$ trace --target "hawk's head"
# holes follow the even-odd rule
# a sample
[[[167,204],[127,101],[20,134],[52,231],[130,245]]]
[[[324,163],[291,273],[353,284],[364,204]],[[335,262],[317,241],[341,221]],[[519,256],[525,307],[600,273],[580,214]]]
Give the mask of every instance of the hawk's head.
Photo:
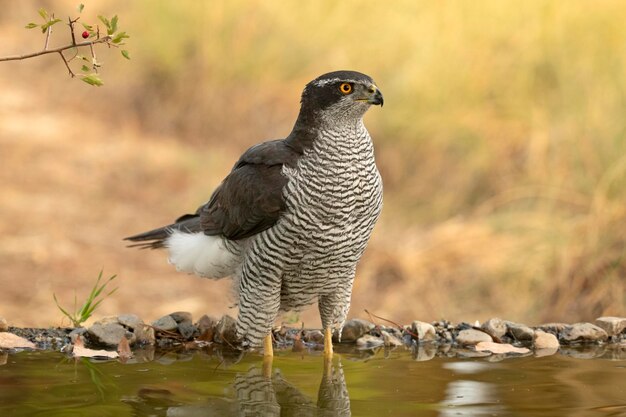
[[[307,84],[303,92],[301,101],[303,111],[311,111],[318,114],[332,117],[351,118],[361,118],[371,105],[383,105],[383,96],[371,77],[355,71],[335,71],[320,76]]]

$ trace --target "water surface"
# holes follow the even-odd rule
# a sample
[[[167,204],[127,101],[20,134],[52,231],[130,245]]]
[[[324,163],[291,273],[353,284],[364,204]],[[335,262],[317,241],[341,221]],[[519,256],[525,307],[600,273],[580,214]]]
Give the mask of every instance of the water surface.
[[[260,355],[233,352],[197,351],[190,353],[147,353],[125,363],[114,361],[101,362],[85,359],[72,359],[60,353],[46,352],[21,352],[8,355],[0,353],[0,374],[0,416],[158,416],[181,417],[220,416],[566,416],[626,416],[626,362],[621,355],[590,359],[559,354],[542,357],[531,356],[501,360],[497,357],[477,358],[455,358],[435,357],[429,360],[408,350],[389,350],[344,353],[336,356],[330,371],[324,369],[322,357],[316,353],[277,352],[270,378],[263,376]]]

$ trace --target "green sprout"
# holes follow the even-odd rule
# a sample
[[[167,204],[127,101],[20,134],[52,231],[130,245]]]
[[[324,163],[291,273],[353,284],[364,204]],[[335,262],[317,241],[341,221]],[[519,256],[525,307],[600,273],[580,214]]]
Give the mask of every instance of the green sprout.
[[[81,327],[82,323],[88,320],[96,309],[104,299],[113,294],[118,288],[115,288],[101,297],[100,296],[109,283],[115,279],[118,275],[113,275],[100,285],[100,282],[102,278],[103,271],[101,270],[95,284],[87,298],[80,308],[78,308],[76,293],[74,295],[74,306],[73,313],[70,313],[61,306],[55,294],[53,292],[53,297],[56,304],[59,309],[72,323],[74,327]]]

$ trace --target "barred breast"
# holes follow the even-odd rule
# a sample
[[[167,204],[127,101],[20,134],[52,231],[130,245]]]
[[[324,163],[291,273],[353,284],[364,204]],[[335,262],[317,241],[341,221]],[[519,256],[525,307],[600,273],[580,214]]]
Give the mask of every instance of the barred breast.
[[[297,310],[318,300],[323,327],[342,326],[350,306],[350,298],[356,265],[364,250],[382,207],[382,182],[375,163],[372,141],[362,122],[352,125],[344,125],[344,130],[322,129],[312,148],[307,150],[295,167],[284,166],[283,173],[289,180],[285,190],[287,210],[274,227],[258,235],[251,244],[246,261],[243,266],[241,280],[248,280],[256,275],[264,278],[253,285],[240,282],[240,288],[252,288],[245,294],[240,294],[240,308],[248,297],[263,297],[263,292],[275,290],[267,300],[274,310]],[[245,326],[248,339],[265,334],[267,321],[276,317],[263,317],[263,312],[246,312],[244,307],[240,312],[240,322]]]

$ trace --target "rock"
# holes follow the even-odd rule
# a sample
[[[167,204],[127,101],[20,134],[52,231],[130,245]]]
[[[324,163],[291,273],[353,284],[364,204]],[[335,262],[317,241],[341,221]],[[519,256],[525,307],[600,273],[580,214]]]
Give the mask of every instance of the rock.
[[[603,329],[608,335],[612,337],[621,334],[626,328],[626,318],[616,317],[601,317],[595,320],[595,324],[599,327]],[[2,331],[1,328],[1,323],[0,326],[0,331]],[[0,317],[0,324],[2,319]]]
[[[200,318],[196,324],[198,331],[202,334],[209,330],[213,331],[218,322],[215,318],[208,316],[205,314]]]
[[[236,320],[228,315],[224,315],[220,320],[217,325],[215,330],[214,339],[215,342],[220,343],[234,345],[239,343],[236,333]]]
[[[383,340],[384,346],[390,347],[394,347],[401,346],[403,343],[398,337],[387,331],[383,330],[382,329],[381,334]]]
[[[197,327],[190,322],[191,321],[184,321],[180,323],[179,323],[177,327],[178,332],[187,340],[189,340],[193,338],[197,331]]]
[[[7,349],[14,349],[23,348],[36,349],[36,345],[28,340],[14,334],[6,332],[0,332],[0,348]]]
[[[498,318],[491,318],[482,324],[481,328],[484,330],[495,339],[501,339],[505,335],[507,331],[507,327],[506,323],[502,320]]]
[[[0,332],[7,332],[8,330],[8,324],[6,320],[2,317],[0,317]]]
[[[138,327],[142,326],[144,324],[143,322],[137,315],[133,314],[122,314],[117,316],[117,321],[124,326],[133,330],[134,330]]]
[[[595,343],[607,341],[608,336],[607,332],[601,328],[591,323],[577,323],[566,327],[561,331],[560,337],[561,341],[568,344],[573,343]]]
[[[418,335],[418,342],[426,342],[435,341],[437,338],[437,334],[434,326],[429,323],[424,322],[420,321],[413,321],[411,325],[411,330],[413,333]]]
[[[359,349],[369,349],[383,345],[384,341],[380,338],[369,334],[365,334],[356,340],[356,344]]]
[[[560,334],[567,325],[566,323],[548,323],[535,327],[538,329],[543,331],[554,335],[558,338]]]
[[[131,344],[136,341],[136,336],[132,333],[127,331],[121,324],[117,323],[109,322],[105,324],[101,324],[101,322],[97,322],[88,328],[87,332],[94,343],[109,346],[117,346],[122,338],[126,337]]]
[[[373,329],[375,325],[365,320],[359,319],[353,319],[346,321],[343,327],[340,332],[341,336],[340,339],[338,336],[339,332],[335,332],[333,339],[337,339],[336,342],[348,343],[352,343]]]
[[[533,343],[535,349],[558,349],[560,345],[556,336],[550,333],[545,332],[541,330],[536,330],[534,334]]]
[[[414,346],[414,360],[419,361],[427,361],[433,359],[437,353],[438,349],[435,345],[431,343],[421,344]]]
[[[173,331],[177,329],[177,323],[170,315],[166,315],[157,320],[152,323],[152,326],[158,330],[169,331]]]
[[[324,341],[324,337],[323,333],[319,330],[305,330],[303,336],[303,341],[307,343],[314,343],[319,345],[323,345]]]
[[[459,344],[463,346],[472,346],[477,344],[481,342],[493,342],[491,336],[484,332],[478,330],[472,329],[464,329],[466,330],[461,330],[457,336],[456,341]]]
[[[175,320],[175,322],[179,324],[185,322],[191,323],[192,321],[192,315],[190,312],[178,311],[180,312],[176,312],[169,314],[170,317]]]
[[[155,336],[155,330],[151,327],[144,324],[139,326],[134,329],[134,333],[136,337],[136,343],[143,345],[153,345],[156,339]]]
[[[507,328],[507,332],[514,340],[521,341],[532,341],[534,336],[534,330],[528,326],[519,323],[509,322],[507,320],[506,324]]]
[[[77,338],[80,336],[84,336],[84,335],[87,331],[87,329],[83,327],[79,327],[72,330],[69,334],[70,340],[72,344],[76,343]]]

